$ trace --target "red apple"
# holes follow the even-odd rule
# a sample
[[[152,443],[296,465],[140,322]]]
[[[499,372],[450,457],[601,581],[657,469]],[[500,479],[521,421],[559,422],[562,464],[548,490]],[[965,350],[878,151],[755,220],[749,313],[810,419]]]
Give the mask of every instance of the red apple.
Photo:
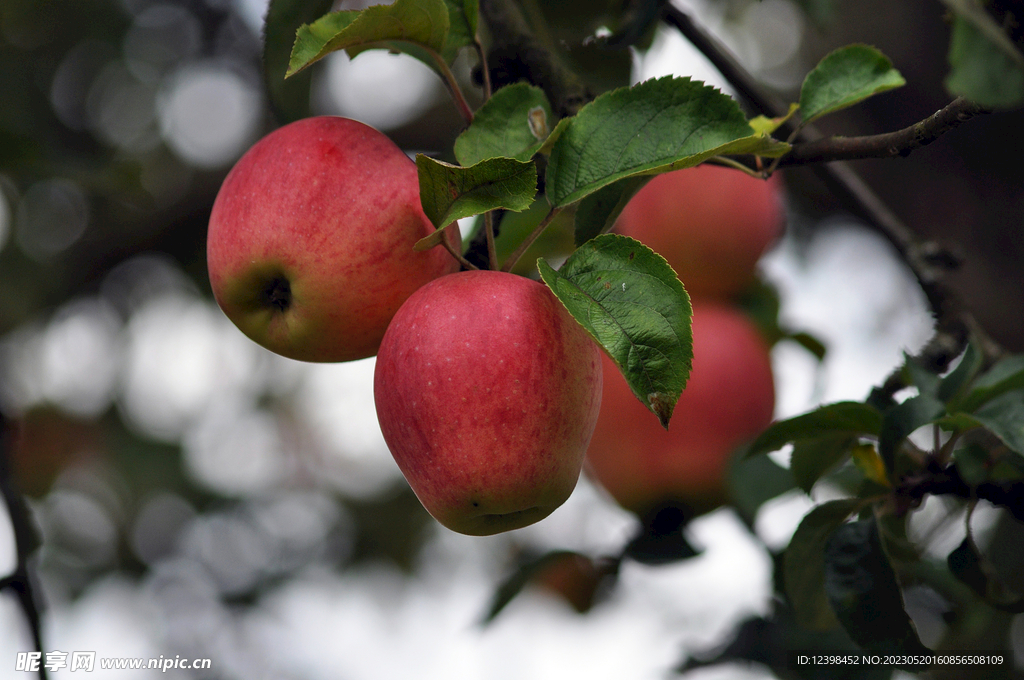
[[[543,284],[512,274],[490,271],[473,271],[444,276],[419,289],[402,305],[386,332],[376,361],[374,393],[377,412],[384,438],[402,472],[424,507],[443,525],[462,534],[487,535],[522,527],[544,518],[565,501],[575,487],[600,407],[602,372],[598,346]]]
[[[424,283],[457,270],[459,265],[442,247],[416,253],[412,245],[435,230],[421,209],[416,165],[382,133],[359,122],[344,118],[324,116],[296,121],[265,136],[240,159],[225,179],[213,206],[208,230],[207,261],[214,295],[227,316],[252,340],[279,354],[304,361],[346,361],[374,355],[390,319],[405,300]],[[448,229],[454,245],[459,242],[457,229]]]
[[[620,505],[642,515],[665,502],[682,502],[698,514],[714,509],[727,500],[726,479],[730,458],[737,446],[757,435],[771,422],[774,408],[774,384],[768,348],[755,325],[738,309],[721,303],[695,301],[693,307],[693,367],[688,383],[677,404],[668,430],[636,399],[616,367],[606,357],[602,409],[587,456],[588,471]]]
[[[728,298],[742,291],[753,280],[757,261],[781,233],[785,221],[778,180],[760,180],[733,169],[709,164],[658,175],[646,184],[625,207],[616,224],[616,232],[638,239],[663,256],[675,270],[691,296]]]

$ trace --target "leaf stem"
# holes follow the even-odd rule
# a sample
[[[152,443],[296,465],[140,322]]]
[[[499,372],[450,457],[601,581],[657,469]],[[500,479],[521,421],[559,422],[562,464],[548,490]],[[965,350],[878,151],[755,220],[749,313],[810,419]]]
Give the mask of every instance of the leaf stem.
[[[478,36],[474,38],[474,47],[478,55],[482,72],[484,87],[484,101],[489,100],[493,92],[491,78],[485,50]]]
[[[705,161],[705,163],[727,167],[741,171],[752,177],[760,179],[765,179],[765,173],[756,170],[740,162],[725,156],[714,156]]]
[[[454,74],[442,56],[434,50],[428,50],[431,56],[434,60],[441,74],[446,87],[448,90],[467,125],[472,123],[474,116],[473,110],[469,105],[460,87]]]
[[[526,251],[547,227],[554,218],[561,210],[561,208],[552,207],[549,212],[537,226],[517,248],[512,253],[501,268],[501,271],[508,272],[512,270],[518,261]]]
[[[441,239],[441,243],[451,256],[457,260],[463,268],[470,270],[478,270],[479,268],[471,262],[467,260],[464,256],[453,247],[446,235]],[[458,228],[457,223],[454,227],[445,227],[448,228]]]
[[[499,269],[495,240],[493,216],[493,211],[489,211],[484,214],[484,223],[485,233],[488,255],[488,259],[489,269],[496,271]]]

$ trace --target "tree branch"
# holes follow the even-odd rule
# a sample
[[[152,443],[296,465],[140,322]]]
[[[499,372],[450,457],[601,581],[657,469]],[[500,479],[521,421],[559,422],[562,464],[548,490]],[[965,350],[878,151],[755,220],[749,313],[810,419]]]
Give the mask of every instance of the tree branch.
[[[907,153],[932,141],[942,134],[984,111],[959,98],[927,119],[896,133],[843,141],[839,138],[826,139],[811,125],[796,129],[790,120],[780,127],[782,135],[794,135],[794,159],[782,159],[779,166],[807,165],[842,204],[873,227],[892,244],[911,270],[925,294],[936,321],[936,333],[917,358],[940,373],[964,350],[971,334],[976,334],[990,363],[1003,352],[961,306],[958,296],[944,283],[945,275],[959,265],[959,258],[936,243],[919,239],[888,207],[845,161],[865,157],[888,157]],[[784,117],[789,107],[771,95],[731,56],[726,48],[693,21],[686,13],[667,2],[662,11],[662,20],[675,28],[707,57],[748,104],[759,113],[772,118]],[[901,372],[896,372],[885,381],[881,391],[890,396],[903,387]],[[858,156],[873,149],[884,155]]]
[[[940,469],[929,469],[917,475],[905,478],[900,486],[895,489],[894,493],[899,502],[899,508],[903,513],[915,506],[927,495],[950,495],[967,500],[982,499],[1007,510],[1018,520],[1024,522],[1024,482],[1020,481],[1002,483],[986,482],[973,487],[965,482],[953,464]]]
[[[35,650],[39,652],[43,651],[40,616],[40,608],[33,587],[29,564],[29,556],[39,547],[39,540],[31,520],[28,508],[23,497],[16,491],[13,480],[13,469],[6,449],[8,429],[5,417],[0,412],[0,489],[13,529],[16,549],[17,561],[15,571],[0,581],[0,589],[10,589],[15,593],[24,614],[29,624]],[[40,664],[38,677],[42,680],[46,680],[47,674],[44,664]]]
[[[513,0],[480,0],[480,12],[490,30],[490,52],[488,59],[494,89],[522,80],[526,80],[544,90],[558,118],[574,115],[582,106],[594,98],[593,94],[576,74],[562,63],[553,45],[546,44],[539,39]]]
[[[794,144],[791,151],[780,159],[778,167],[789,167],[836,161],[890,158],[909,155],[913,151],[929,144],[947,132],[985,111],[979,106],[961,97],[954,100],[928,118],[898,131],[870,136],[820,138]]]

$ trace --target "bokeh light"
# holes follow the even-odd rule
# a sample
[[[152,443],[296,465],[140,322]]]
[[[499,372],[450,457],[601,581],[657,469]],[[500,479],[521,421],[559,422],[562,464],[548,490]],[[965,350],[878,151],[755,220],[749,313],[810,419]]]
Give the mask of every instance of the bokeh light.
[[[214,306],[202,299],[183,294],[157,295],[141,306],[128,321],[121,396],[118,403],[127,421],[145,435],[167,441],[177,441],[211,404],[214,398],[233,391],[243,393],[251,391],[259,379],[259,356],[256,346],[241,335]]]
[[[204,62],[183,67],[166,82],[160,96],[159,116],[161,132],[169,147],[185,161],[201,168],[214,168],[226,165],[238,158],[254,139],[261,120],[261,97],[253,78],[247,79],[226,64]]]
[[[75,243],[85,231],[89,220],[89,205],[87,196],[78,184],[68,179],[54,178],[40,181],[29,187],[19,202],[16,215],[16,241],[24,253],[35,260],[44,261],[62,252]]]
[[[437,74],[420,61],[405,54],[391,54],[382,50],[371,50],[351,59],[342,51],[333,53],[325,59],[326,65],[318,84],[319,90],[314,96],[314,103],[319,113],[340,115],[356,119],[383,131],[398,127],[416,118],[440,100],[444,90]]]

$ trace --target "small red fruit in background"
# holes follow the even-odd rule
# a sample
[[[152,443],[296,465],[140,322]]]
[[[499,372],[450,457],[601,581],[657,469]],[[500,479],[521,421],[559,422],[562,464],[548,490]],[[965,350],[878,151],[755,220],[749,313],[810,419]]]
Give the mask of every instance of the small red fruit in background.
[[[775,392],[768,347],[757,328],[738,308],[721,303],[695,301],[693,307],[693,365],[690,378],[675,408],[668,430],[638,401],[613,363],[605,356],[604,392],[601,413],[587,455],[587,470],[620,505],[642,516],[665,502],[682,502],[697,514],[710,511],[728,500],[727,476],[730,459],[736,447],[758,435],[772,420]]]
[[[784,224],[784,211],[778,181],[757,179],[733,169],[709,164],[660,174],[646,184],[625,207],[616,224],[617,232],[637,239],[662,255],[675,270],[691,297],[729,298],[741,292],[754,279],[757,261],[780,235]]]
[[[214,295],[227,316],[252,340],[283,356],[306,361],[347,361],[374,355],[390,319],[409,295],[428,281],[458,270],[458,263],[442,247],[416,253],[412,245],[435,230],[421,209],[416,165],[392,141],[376,130],[355,120],[325,116],[300,120],[273,131],[252,147],[236,164],[223,183],[212,210],[207,241],[208,270]],[[448,229],[452,243],[459,244],[458,230]]]
[[[421,288],[398,310],[382,341],[375,368],[374,397],[384,439],[414,492],[428,511],[443,525],[462,534],[485,535],[522,527],[546,517],[567,499],[576,485],[600,407],[602,378],[601,351],[545,285],[516,275],[492,271],[470,271],[442,277]]]

